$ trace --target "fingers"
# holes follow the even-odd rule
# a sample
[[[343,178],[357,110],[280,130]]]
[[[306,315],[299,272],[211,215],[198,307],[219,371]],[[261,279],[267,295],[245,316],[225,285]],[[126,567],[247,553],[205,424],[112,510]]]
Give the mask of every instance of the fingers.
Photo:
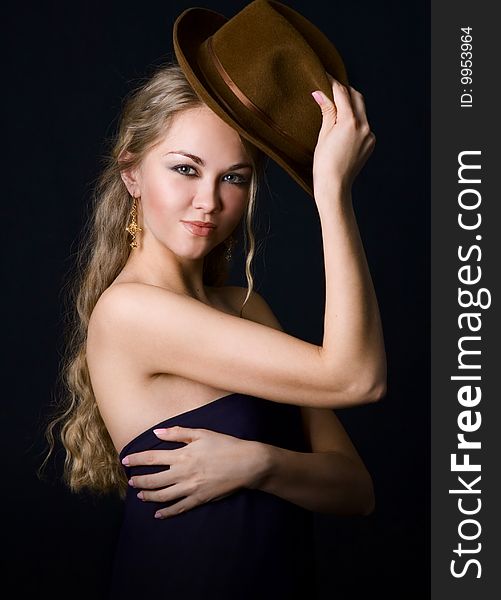
[[[357,122],[359,125],[369,127],[366,112],[364,96],[358,91],[349,85],[351,94],[353,106],[353,112]]]
[[[193,491],[192,487],[178,483],[158,490],[142,490],[137,494],[138,498],[144,502],[171,502],[189,497],[194,501],[196,494],[192,493]]]
[[[198,502],[191,497],[184,499],[168,508],[158,510],[155,514],[154,517],[158,519],[161,519],[177,515],[193,508],[199,504]]]
[[[321,109],[323,117],[323,122],[332,122],[333,124],[340,119],[344,119],[352,112],[350,95],[348,89],[335,79],[327,72],[327,75],[332,87],[334,103],[324,93],[319,90],[314,91],[312,94],[315,100],[319,105]]]
[[[355,119],[362,133],[364,133],[366,137],[369,148],[370,147],[374,146],[376,137],[370,127],[367,117],[365,106],[365,101],[363,96],[361,93],[350,86],[353,102]]]
[[[177,456],[177,451],[183,448],[169,450],[145,451],[128,455],[122,459],[122,464],[127,466],[144,465],[158,465],[171,464],[166,462],[167,451],[173,459]],[[157,437],[163,440],[175,442],[180,442],[185,445],[199,438],[207,432],[203,429],[195,429],[178,426],[158,429],[153,430]]]
[[[160,439],[167,440],[176,441],[189,442],[193,441],[198,438],[201,430],[178,426],[171,426],[173,427],[154,429],[153,431]]]
[[[335,124],[337,120],[338,110],[337,106],[322,92],[319,90],[312,92],[313,97],[321,109],[322,115],[322,125],[329,123]]]
[[[122,464],[127,466],[148,465],[171,465],[171,460],[175,459],[184,446],[180,448],[168,450],[148,450],[128,455],[122,459]]]
[[[174,484],[176,475],[176,469],[169,468],[169,469],[153,474],[131,476],[128,482],[131,487],[143,489],[155,489]]]
[[[362,94],[350,85],[346,86],[342,84],[329,73],[325,72],[332,87],[334,103],[321,92],[318,90],[312,94],[321,107],[323,116],[327,116],[332,115],[333,122],[350,119],[354,118],[357,124],[370,130],[367,118],[364,98]]]
[[[332,88],[334,101],[334,105],[338,104],[342,104],[343,100],[346,108],[346,113],[348,113],[352,106],[350,88],[345,86],[339,81],[333,77],[330,73],[326,72],[327,76]],[[341,111],[341,118],[343,118],[343,111]],[[339,111],[335,110],[339,113]]]

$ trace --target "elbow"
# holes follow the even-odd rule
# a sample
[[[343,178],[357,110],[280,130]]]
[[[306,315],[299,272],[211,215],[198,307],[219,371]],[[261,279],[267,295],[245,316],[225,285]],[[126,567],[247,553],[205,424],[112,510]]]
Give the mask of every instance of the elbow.
[[[341,382],[339,376],[336,377],[335,384],[330,379],[328,386],[324,383],[322,390],[322,395],[323,399],[322,404],[324,407],[333,409],[373,403],[383,399],[387,393],[387,379],[386,368],[375,373],[374,372],[368,377],[366,372],[361,377],[360,372],[356,373],[352,373]]]
[[[386,396],[387,391],[386,380],[374,382],[370,385],[361,385],[360,382],[354,382],[351,386],[333,389],[330,387],[329,391],[324,393],[323,398],[322,407],[331,409],[344,408],[367,404],[377,402]]]
[[[386,356],[383,354],[383,360],[379,361],[367,370],[368,377],[364,378],[360,377],[358,386],[354,383],[355,395],[355,402],[358,404],[362,404],[376,402],[384,398],[387,393],[387,373]],[[357,396],[357,386],[358,388],[358,399]]]
[[[384,398],[387,393],[387,376],[386,357],[382,363],[376,370],[366,386],[362,391],[367,399],[366,402],[376,402]]]
[[[348,393],[349,398],[352,405],[360,405],[377,402],[385,397],[387,393],[387,384],[386,379],[379,379],[368,384],[362,384],[359,382],[354,383]]]
[[[377,382],[368,390],[367,395],[370,402],[376,402],[382,399],[386,396],[387,392],[387,382],[386,378]]]

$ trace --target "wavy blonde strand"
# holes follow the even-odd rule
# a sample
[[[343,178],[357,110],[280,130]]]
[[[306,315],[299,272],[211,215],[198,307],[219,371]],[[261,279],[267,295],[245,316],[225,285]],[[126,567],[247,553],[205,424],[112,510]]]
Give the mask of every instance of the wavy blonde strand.
[[[131,252],[126,227],[131,206],[131,198],[121,177],[121,171],[139,164],[145,155],[162,137],[173,116],[183,110],[200,106],[201,102],[187,81],[179,65],[174,61],[162,65],[131,92],[124,103],[116,134],[109,140],[111,149],[104,158],[104,165],[93,191],[90,214],[76,255],[75,270],[64,290],[67,305],[64,352],[58,374],[58,389],[45,432],[49,450],[38,471],[40,478],[57,442],[61,442],[65,451],[63,480],[72,492],[79,492],[85,488],[97,494],[117,493],[123,500],[128,486],[124,471],[100,413],[93,391],[86,358],[87,328],[91,314],[99,298],[122,270]],[[262,166],[262,156],[259,150],[241,138],[254,166],[254,171],[249,190],[249,200],[244,218],[244,243],[249,246],[244,264],[248,287],[246,297],[240,310],[240,315],[253,290],[252,262],[256,245],[252,228],[259,177]],[[223,241],[205,257],[203,272],[204,285],[223,286],[228,278],[228,263],[224,256],[226,248]]]

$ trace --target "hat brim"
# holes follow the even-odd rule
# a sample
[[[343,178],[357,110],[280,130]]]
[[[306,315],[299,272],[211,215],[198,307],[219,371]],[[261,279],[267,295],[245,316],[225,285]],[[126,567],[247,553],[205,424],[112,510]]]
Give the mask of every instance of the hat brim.
[[[211,91],[211,87],[204,74],[198,65],[197,56],[200,45],[211,36],[228,21],[226,17],[212,10],[199,7],[194,7],[186,10],[179,15],[173,26],[173,45],[177,60],[193,89],[208,107],[246,139],[256,146],[283,168],[312,198],[313,194],[313,186],[312,171],[286,157],[281,155],[264,140],[255,136],[240,126],[222,105],[218,99]]]

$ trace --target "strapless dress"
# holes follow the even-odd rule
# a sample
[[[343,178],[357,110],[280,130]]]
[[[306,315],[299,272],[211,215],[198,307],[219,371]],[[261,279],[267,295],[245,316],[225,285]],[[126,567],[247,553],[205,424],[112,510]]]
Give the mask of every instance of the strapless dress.
[[[147,598],[153,600],[167,599],[270,600],[311,600],[315,598],[315,571],[313,513],[275,495],[257,489],[241,488],[221,499],[199,505],[183,513],[163,519],[154,518],[155,511],[180,501],[160,502],[143,501],[137,498],[138,489],[129,487],[124,504],[124,514],[117,542],[110,585],[109,598],[116,600]],[[233,393],[169,418],[151,427],[126,444],[119,454],[120,461],[128,454],[154,449],[172,449],[182,447],[185,443],[159,440],[152,429],[177,425],[193,428],[206,428],[243,439],[257,441],[300,452],[309,452],[303,429],[300,407],[239,393]],[[169,467],[165,465],[122,467],[128,477],[162,471]]]

